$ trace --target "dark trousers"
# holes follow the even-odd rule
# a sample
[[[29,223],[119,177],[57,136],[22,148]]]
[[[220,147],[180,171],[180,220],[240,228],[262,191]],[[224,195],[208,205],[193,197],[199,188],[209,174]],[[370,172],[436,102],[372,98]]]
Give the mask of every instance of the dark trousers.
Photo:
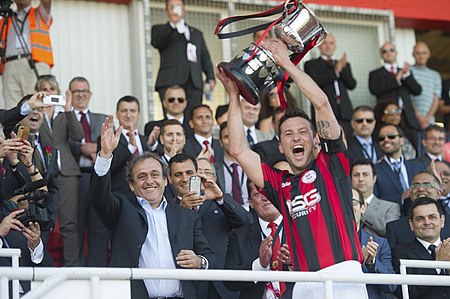
[[[109,233],[108,231],[101,221],[92,205],[91,205],[88,197],[88,193],[90,181],[90,172],[82,172],[82,175],[80,179],[80,194],[78,220],[79,235],[80,237],[80,259],[84,265],[94,267],[105,267],[108,263],[108,249]],[[85,235],[85,230],[87,230],[87,243],[88,247],[87,252],[87,260],[84,260],[85,250],[84,246],[86,243],[84,239]]]

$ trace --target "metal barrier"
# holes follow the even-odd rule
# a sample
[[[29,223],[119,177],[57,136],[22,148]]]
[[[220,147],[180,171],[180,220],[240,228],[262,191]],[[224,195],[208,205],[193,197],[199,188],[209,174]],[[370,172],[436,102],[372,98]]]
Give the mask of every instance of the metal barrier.
[[[64,280],[90,280],[90,298],[100,298],[99,284],[101,280],[120,280],[153,279],[195,280],[210,281],[214,280],[225,281],[275,281],[298,282],[323,282],[325,287],[325,299],[333,299],[332,289],[333,283],[350,283],[424,285],[435,286],[450,285],[450,276],[432,275],[406,275],[406,267],[441,268],[450,268],[450,262],[419,261],[401,260],[403,269],[401,274],[346,274],[307,272],[279,272],[224,270],[203,270],[181,269],[172,270],[158,269],[118,268],[16,268],[12,271],[6,267],[0,268],[1,289],[0,298],[8,298],[8,280],[14,279],[19,280],[44,281],[41,285],[35,288],[21,298],[26,299],[39,298]],[[406,291],[404,298],[409,298]]]

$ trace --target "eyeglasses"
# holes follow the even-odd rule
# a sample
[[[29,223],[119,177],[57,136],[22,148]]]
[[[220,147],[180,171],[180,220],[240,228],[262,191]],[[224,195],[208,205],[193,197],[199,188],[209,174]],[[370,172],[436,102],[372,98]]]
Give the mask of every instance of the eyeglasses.
[[[176,99],[180,104],[184,103],[185,99],[186,98],[180,97],[176,97],[178,98],[172,97],[170,97],[167,99],[169,103],[174,103]]]
[[[74,95],[79,94],[87,94],[91,92],[88,90],[74,90],[70,92]]]
[[[358,124],[362,124],[365,120],[368,124],[372,124],[375,120],[376,119],[362,118],[360,119],[354,119],[354,121]]]
[[[391,140],[393,140],[397,137],[399,137],[399,135],[397,134],[395,135],[389,135],[383,136],[379,136],[378,139],[379,142],[383,141],[387,138]]]
[[[412,189],[419,189],[420,187],[424,187],[422,188],[427,189],[436,188],[433,184],[429,182],[424,182],[426,183],[413,183],[411,186]]]
[[[352,204],[353,206],[357,206],[361,204],[358,199],[352,199]]]
[[[396,51],[395,48],[387,48],[389,49],[384,49],[380,52],[383,54],[385,54],[389,52],[395,52]]]
[[[442,142],[443,142],[447,139],[443,137],[427,137],[429,138],[424,138],[425,140],[429,140],[435,142],[437,141]]]
[[[211,177],[214,176],[214,172],[210,171],[211,170],[207,170],[201,171],[203,170],[198,170],[197,173],[199,175],[203,175],[207,177]]]
[[[402,113],[402,109],[386,109],[385,111],[384,109],[384,114],[389,115],[400,114]]]

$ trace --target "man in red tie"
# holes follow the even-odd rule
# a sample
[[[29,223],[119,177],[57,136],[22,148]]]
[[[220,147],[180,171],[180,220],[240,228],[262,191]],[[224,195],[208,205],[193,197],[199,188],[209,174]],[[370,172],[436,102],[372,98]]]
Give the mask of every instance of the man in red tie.
[[[206,105],[199,105],[191,111],[189,124],[194,132],[193,136],[187,136],[186,144],[182,152],[192,157],[197,157],[201,154],[208,157],[211,162],[222,161],[224,155],[223,150],[218,141],[213,139],[212,134],[213,120],[213,113],[210,107]]]
[[[249,199],[250,205],[256,212],[258,217],[255,222],[230,233],[229,237],[228,248],[225,260],[225,269],[263,271],[269,271],[289,270],[290,260],[288,245],[284,241],[285,237],[283,233],[282,226],[283,217],[275,207],[259,190],[251,181],[247,180],[246,183],[250,194]],[[259,299],[264,298],[271,299],[280,298],[283,294],[285,298],[290,298],[291,286],[283,282],[234,282],[225,282],[225,286],[232,291],[240,291],[240,298],[244,299]]]

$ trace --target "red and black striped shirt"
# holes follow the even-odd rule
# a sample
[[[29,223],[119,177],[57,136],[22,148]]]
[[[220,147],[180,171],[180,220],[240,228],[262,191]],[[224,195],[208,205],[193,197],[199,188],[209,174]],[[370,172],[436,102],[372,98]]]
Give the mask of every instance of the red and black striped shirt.
[[[346,260],[356,260],[362,262],[362,253],[356,229],[352,205],[352,195],[349,164],[347,159],[343,152],[345,148],[341,139],[331,141],[322,139],[322,150],[309,168],[294,176],[286,171],[275,170],[262,162],[262,167],[265,184],[264,191],[267,197],[283,215],[286,239],[290,249],[293,266],[295,270],[306,271],[316,271]]]

